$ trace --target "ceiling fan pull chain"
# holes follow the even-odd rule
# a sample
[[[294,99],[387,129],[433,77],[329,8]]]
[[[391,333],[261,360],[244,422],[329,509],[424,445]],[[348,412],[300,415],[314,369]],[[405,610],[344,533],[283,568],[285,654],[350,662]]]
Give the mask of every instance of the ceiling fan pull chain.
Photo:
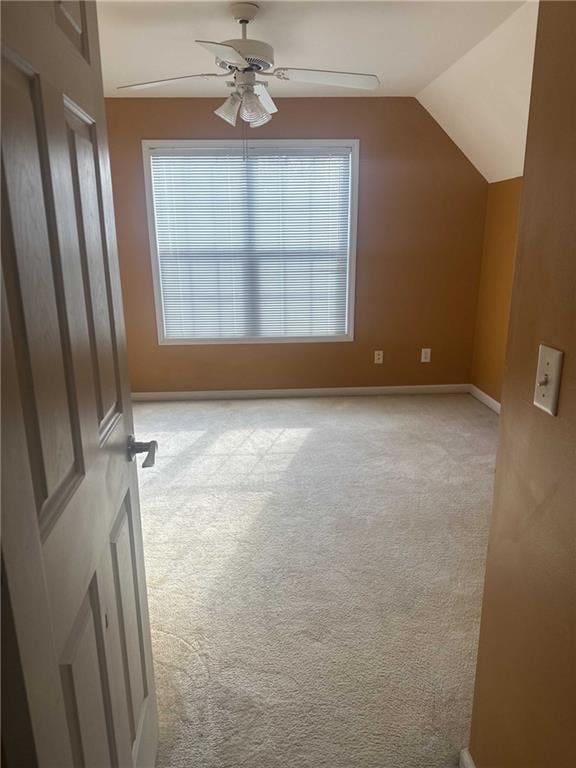
[[[247,135],[247,129],[248,127],[246,122],[242,120],[242,138],[243,158],[244,162],[248,162],[248,156]]]

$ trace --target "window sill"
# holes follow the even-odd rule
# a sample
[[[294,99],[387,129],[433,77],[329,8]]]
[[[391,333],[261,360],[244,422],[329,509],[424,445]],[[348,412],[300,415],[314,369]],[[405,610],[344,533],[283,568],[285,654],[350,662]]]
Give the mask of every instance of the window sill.
[[[159,345],[175,346],[214,345],[227,345],[232,344],[236,345],[271,344],[304,344],[317,343],[321,344],[328,343],[347,343],[355,341],[353,335],[349,334],[340,336],[312,337],[253,337],[231,338],[196,339],[184,338],[159,338]]]

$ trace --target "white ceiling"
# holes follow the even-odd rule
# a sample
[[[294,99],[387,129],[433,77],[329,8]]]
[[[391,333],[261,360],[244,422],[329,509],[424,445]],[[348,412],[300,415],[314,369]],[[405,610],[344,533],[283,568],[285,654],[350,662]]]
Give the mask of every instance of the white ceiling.
[[[289,2],[262,0],[260,13],[249,29],[249,36],[267,41],[275,48],[276,65],[375,73],[381,78],[381,88],[368,95],[416,95],[501,24],[522,3],[503,0],[483,2],[414,2],[407,0],[396,2]],[[105,92],[108,97],[194,97],[224,95],[223,81],[195,81],[142,91],[116,91],[118,85],[196,72],[217,71],[210,54],[193,43],[195,38],[219,41],[240,36],[238,26],[229,13],[229,4],[215,0],[204,2],[116,2],[109,0],[99,3],[99,20]],[[272,80],[271,91],[274,96],[366,96],[368,92],[321,86],[305,85]]]
[[[275,48],[276,65],[371,72],[379,76],[382,88],[372,92],[290,83],[272,79],[270,90],[274,96],[415,96],[490,183],[522,175],[537,21],[537,0],[525,2],[458,0],[401,0],[397,2],[308,0],[261,0],[261,12],[249,29],[250,36],[268,41]],[[99,17],[105,92],[108,97],[193,97],[225,95],[224,82],[194,80],[171,86],[140,91],[116,91],[117,85],[196,72],[217,71],[209,53],[193,43],[195,38],[223,40],[238,36],[237,25],[230,16],[228,3],[212,0],[201,3],[192,2],[99,0]]]
[[[499,27],[418,94],[418,99],[490,183],[522,175],[526,140],[538,7],[537,2],[528,2],[516,11]]]

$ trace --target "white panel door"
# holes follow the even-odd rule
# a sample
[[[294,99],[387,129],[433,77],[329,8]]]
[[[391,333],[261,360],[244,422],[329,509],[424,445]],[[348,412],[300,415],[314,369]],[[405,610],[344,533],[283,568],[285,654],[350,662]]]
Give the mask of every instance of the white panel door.
[[[7,768],[25,768],[29,765],[63,768],[153,767],[157,747],[157,721],[135,463],[126,454],[133,421],[126,372],[125,345],[94,2],[9,2],[2,5],[2,268],[3,272],[2,323],[2,475],[4,603],[10,661],[6,684],[14,695],[4,724],[3,753]]]

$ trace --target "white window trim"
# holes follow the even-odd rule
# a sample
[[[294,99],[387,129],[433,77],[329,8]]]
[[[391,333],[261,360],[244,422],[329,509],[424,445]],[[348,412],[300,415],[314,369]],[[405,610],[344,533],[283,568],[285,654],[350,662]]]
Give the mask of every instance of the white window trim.
[[[173,149],[177,151],[188,148],[241,147],[244,142],[240,140],[158,140],[144,139],[142,145],[147,215],[158,341],[160,345],[182,346],[187,345],[253,344],[304,343],[344,343],[354,341],[357,229],[359,173],[359,139],[259,139],[247,141],[248,150],[255,145],[282,146],[323,147],[330,146],[351,147],[351,166],[348,289],[347,304],[347,333],[339,336],[289,337],[261,337],[219,338],[165,338],[164,329],[161,282],[159,260],[157,249],[151,173],[151,155],[155,149]]]

